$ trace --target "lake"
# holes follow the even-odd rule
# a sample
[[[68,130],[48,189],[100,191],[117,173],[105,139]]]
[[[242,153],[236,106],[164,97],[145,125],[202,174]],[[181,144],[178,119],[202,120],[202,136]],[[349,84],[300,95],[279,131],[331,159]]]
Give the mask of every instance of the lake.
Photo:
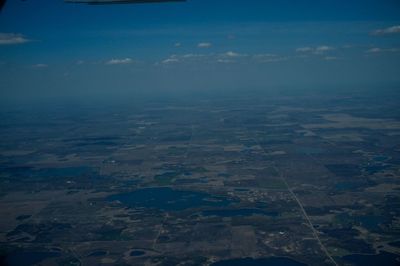
[[[381,252],[381,253],[374,255],[364,255],[358,254],[348,255],[343,257],[344,260],[352,263],[357,266],[373,265],[396,266],[400,265],[400,256],[398,255],[386,252]]]
[[[263,258],[259,259],[245,258],[220,261],[212,264],[212,266],[307,266],[307,265],[288,258],[278,257],[272,257],[270,258]]]
[[[39,263],[47,258],[58,257],[60,256],[60,253],[56,252],[38,251],[17,251],[11,253],[7,255],[5,259],[6,265],[11,266],[18,266],[22,265],[26,266],[38,264]]]
[[[227,206],[232,202],[228,199],[223,197],[219,197],[202,192],[176,190],[166,187],[158,187],[156,188],[146,188],[126,193],[117,194],[109,196],[105,199],[108,201],[118,201],[127,206],[133,208],[143,207],[146,208],[152,208],[171,211],[177,211],[192,208],[196,208],[204,206],[219,207]]]
[[[221,210],[207,210],[202,212],[203,217],[204,216],[214,216],[225,217],[244,216],[261,215],[274,217],[278,215],[278,212],[270,211],[266,211],[258,209],[233,209],[231,210],[223,209]]]

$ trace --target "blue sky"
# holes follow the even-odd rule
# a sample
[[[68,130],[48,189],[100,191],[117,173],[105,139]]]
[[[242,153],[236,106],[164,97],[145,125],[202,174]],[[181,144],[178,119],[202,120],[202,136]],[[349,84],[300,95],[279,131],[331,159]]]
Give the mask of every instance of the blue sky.
[[[320,88],[396,86],[400,83],[400,2],[396,0],[379,1],[365,0],[277,0],[273,1],[261,0],[244,1],[234,0],[189,0],[185,3],[134,5],[112,5],[94,6],[74,4],[66,4],[61,0],[22,1],[10,0],[0,15],[0,43],[1,93],[4,99],[44,97],[94,97],[98,95],[133,95],[138,92],[151,91],[158,93],[173,91],[187,91],[243,89],[275,89],[280,87],[307,88]]]

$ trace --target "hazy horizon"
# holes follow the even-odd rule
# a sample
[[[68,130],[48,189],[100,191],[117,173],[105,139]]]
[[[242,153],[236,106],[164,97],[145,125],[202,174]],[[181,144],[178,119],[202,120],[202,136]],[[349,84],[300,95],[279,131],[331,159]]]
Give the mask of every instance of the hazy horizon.
[[[83,101],[93,99],[124,99],[144,95],[157,97],[170,94],[183,95],[208,93],[227,94],[237,91],[248,91],[310,90],[373,89],[377,90],[397,87],[400,83],[400,21],[398,17],[400,6],[397,1],[348,1],[342,4],[335,1],[258,1],[244,2],[191,0],[181,3],[138,5],[94,6],[66,4],[61,1],[46,0],[39,3],[32,1],[8,1],[0,16],[0,57],[1,97],[3,102],[14,103],[60,100]]]

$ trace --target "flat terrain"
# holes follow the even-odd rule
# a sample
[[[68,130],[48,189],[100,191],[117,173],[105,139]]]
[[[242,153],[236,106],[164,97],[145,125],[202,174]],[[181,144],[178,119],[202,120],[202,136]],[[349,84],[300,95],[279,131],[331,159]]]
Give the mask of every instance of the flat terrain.
[[[400,265],[400,106],[398,98],[391,96],[376,98],[355,93],[347,96],[313,95],[305,96],[241,97],[155,102],[109,107],[93,107],[22,108],[0,113],[0,247],[1,263],[8,265],[297,265]]]

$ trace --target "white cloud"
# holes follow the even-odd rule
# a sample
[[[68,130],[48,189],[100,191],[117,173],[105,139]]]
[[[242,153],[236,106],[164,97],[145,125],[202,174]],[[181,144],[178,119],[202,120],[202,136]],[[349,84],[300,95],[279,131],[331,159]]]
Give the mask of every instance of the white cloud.
[[[254,60],[261,63],[268,63],[279,62],[286,61],[290,58],[286,56],[281,56],[274,54],[257,54],[253,56]]]
[[[83,65],[85,62],[83,60],[79,60],[75,63],[78,65]]]
[[[222,56],[229,57],[242,57],[246,56],[245,54],[241,54],[231,51],[229,51],[223,54],[222,55]]]
[[[213,45],[211,43],[207,42],[201,42],[200,44],[199,42],[197,46],[200,48],[209,48]]]
[[[322,45],[321,46],[313,47],[301,47],[296,49],[296,52],[301,53],[308,53],[319,54],[323,54],[330,51],[335,50],[335,48],[330,46]]]
[[[244,63],[255,64],[270,63],[286,61],[291,59],[291,57],[287,56],[280,55],[268,53],[258,54],[251,54],[241,53],[233,51],[229,51],[222,53],[199,53],[177,54],[173,54],[166,58],[155,63],[156,66],[177,64],[178,63],[191,65],[189,64],[218,63],[225,64]]]
[[[252,57],[258,62],[264,63],[277,62],[285,61],[289,59],[288,57],[279,56],[275,54],[270,54],[266,53],[268,54],[257,54]]]
[[[254,58],[262,59],[265,58],[271,58],[279,56],[275,54],[265,53],[267,54],[258,54],[254,55]]]
[[[392,52],[399,52],[400,50],[399,48],[381,48],[376,47],[372,48],[366,51],[366,53],[375,53]]]
[[[297,48],[296,51],[297,52],[312,52],[314,49],[311,47],[299,47],[301,48]]]
[[[207,55],[201,54],[186,54],[181,57],[186,58],[197,58],[204,57]]]
[[[46,64],[41,63],[33,65],[34,68],[46,68],[49,66]]]
[[[231,63],[236,63],[238,59],[239,60],[242,61],[247,59],[248,57],[248,55],[247,54],[243,54],[231,51],[229,51],[224,53],[218,54],[213,54],[209,56],[211,57],[219,63],[226,63],[224,64]]]
[[[191,62],[198,62],[210,56],[211,55],[203,54],[197,54],[191,53],[189,54],[185,54],[181,55],[173,54],[171,55],[166,59],[159,62],[156,62],[155,65],[164,65],[180,63]]]
[[[328,51],[334,50],[335,48],[328,46],[319,46],[315,48],[315,53],[320,54],[324,53]]]
[[[0,45],[10,45],[21,44],[26,43],[32,41],[20,34],[10,33],[0,33]]]
[[[168,64],[177,63],[179,62],[179,59],[175,58],[169,58],[164,60],[160,63],[164,64]]]
[[[229,63],[234,63],[237,61],[230,59],[218,59],[217,62],[220,63],[231,64]]]
[[[380,48],[372,48],[366,51],[368,53],[377,53],[382,52],[382,49]]]
[[[130,58],[126,58],[122,59],[112,59],[105,63],[108,65],[116,65],[125,64],[129,64],[133,63],[133,60]]]
[[[374,35],[382,35],[399,34],[400,32],[400,25],[397,25],[382,29],[378,29],[372,32],[371,34]]]
[[[178,42],[173,45],[176,47],[181,47],[183,45],[179,42]]]

